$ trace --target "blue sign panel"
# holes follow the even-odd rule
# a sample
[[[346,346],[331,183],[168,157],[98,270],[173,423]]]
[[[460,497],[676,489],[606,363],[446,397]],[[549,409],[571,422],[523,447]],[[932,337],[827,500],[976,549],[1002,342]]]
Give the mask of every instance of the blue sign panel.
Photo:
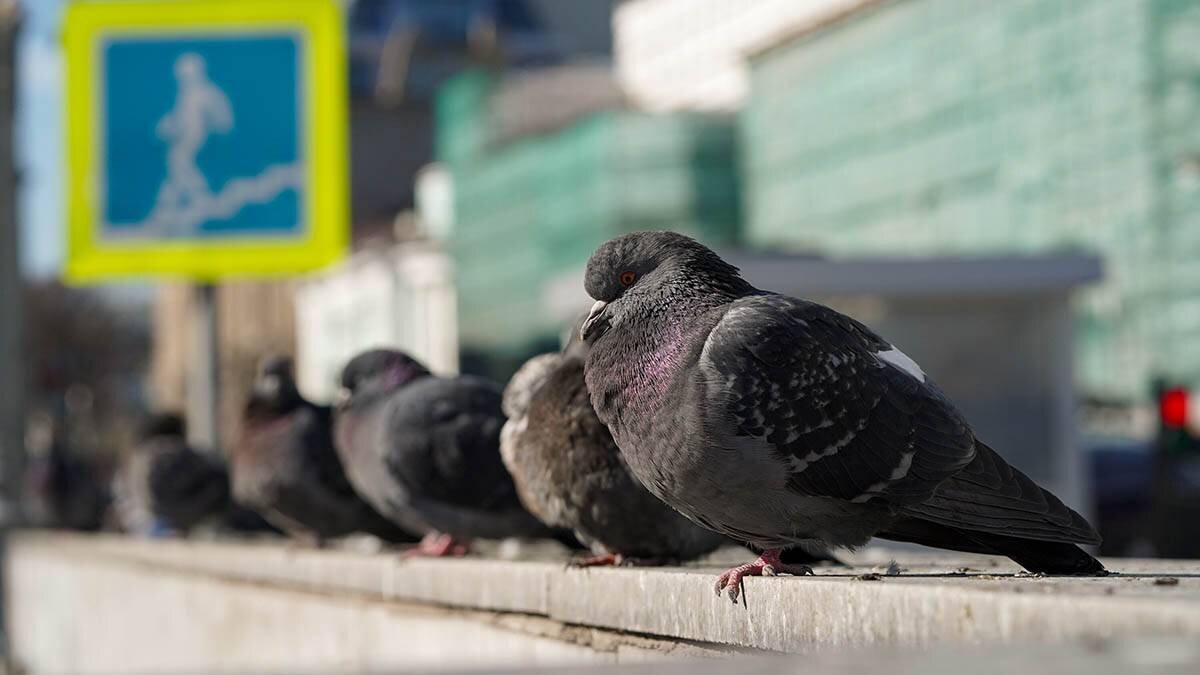
[[[230,277],[291,275],[322,268],[345,255],[349,232],[344,24],[338,0],[123,0],[119,2],[78,0],[67,4],[65,20],[68,175],[68,278],[83,282],[162,275],[212,281]]]
[[[201,238],[208,237],[295,235],[304,225],[304,98],[300,78],[301,37],[285,34],[229,37],[113,37],[103,45],[104,168],[103,237]]]

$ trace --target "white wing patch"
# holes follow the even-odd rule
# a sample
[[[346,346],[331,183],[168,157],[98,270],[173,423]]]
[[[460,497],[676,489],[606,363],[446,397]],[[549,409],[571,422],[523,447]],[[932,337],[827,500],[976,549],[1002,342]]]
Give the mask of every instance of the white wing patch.
[[[803,458],[792,456],[788,458],[791,468],[792,473],[797,473],[802,472],[807,469],[809,465],[819,460],[833,455],[851,443],[856,436],[856,432],[848,432],[838,441],[822,450],[810,452]],[[831,422],[822,426],[832,426]],[[789,436],[788,442],[795,440]],[[819,426],[814,428],[821,428],[820,424]]]
[[[908,451],[902,454],[901,459],[896,468],[892,471],[887,480],[876,483],[870,486],[860,495],[850,500],[853,503],[862,503],[867,501],[883,490],[891,483],[901,479],[907,475],[912,463],[915,451]]]
[[[926,382],[926,375],[917,363],[901,351],[893,346],[889,349],[885,351],[881,351],[876,353],[877,358],[887,363],[908,373],[908,374],[922,382]]]

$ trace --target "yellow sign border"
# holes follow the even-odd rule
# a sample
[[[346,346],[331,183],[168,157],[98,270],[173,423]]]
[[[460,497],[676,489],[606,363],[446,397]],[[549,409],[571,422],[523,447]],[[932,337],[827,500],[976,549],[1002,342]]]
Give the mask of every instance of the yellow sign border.
[[[67,278],[76,283],[123,277],[169,276],[204,281],[233,277],[288,275],[320,268],[339,259],[347,249],[349,224],[347,150],[347,71],[341,10],[333,0],[188,0],[109,2],[75,2],[68,5],[65,22],[67,158],[68,232]],[[302,78],[306,83],[307,200],[308,226],[302,239],[254,238],[144,242],[111,242],[98,237],[101,222],[98,167],[100,160],[99,59],[95,58],[102,38],[111,34],[209,32],[215,30],[238,32],[284,29],[300,33],[305,39],[306,51]]]

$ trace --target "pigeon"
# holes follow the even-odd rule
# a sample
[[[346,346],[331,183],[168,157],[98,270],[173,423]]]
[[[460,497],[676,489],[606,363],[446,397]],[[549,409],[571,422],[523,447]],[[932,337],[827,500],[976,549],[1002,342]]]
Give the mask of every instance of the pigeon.
[[[216,523],[228,513],[231,506],[229,479],[225,466],[214,457],[188,446],[184,421],[178,415],[166,413],[152,416],[145,424],[139,442],[123,468],[116,485],[118,517],[127,531],[152,536],[172,534],[186,534],[201,524]]]
[[[106,480],[104,469],[97,460],[83,453],[72,452],[57,435],[43,455],[31,460],[27,475],[32,511],[38,516],[35,520],[38,526],[83,531],[98,531],[103,528],[105,516],[109,509],[111,500],[111,480]]]
[[[262,362],[252,391],[244,408],[239,436],[231,457],[232,490],[238,502],[261,513],[265,519],[294,537],[322,546],[327,539],[363,532],[389,542],[413,542],[412,536],[378,513],[357,495],[351,486],[333,445],[331,409],[305,401],[297,389],[292,359],[285,356],[270,356]]]
[[[419,555],[440,556],[465,554],[472,538],[495,539],[542,536],[550,531],[521,506],[512,480],[499,457],[499,434],[505,419],[501,407],[501,387],[487,380],[473,376],[435,377],[418,361],[397,350],[375,349],[356,356],[344,368],[341,378],[343,397],[335,412],[335,443],[352,485],[373,507],[406,530],[424,536],[415,553]]]
[[[584,381],[585,344],[576,338],[564,352],[538,355],[522,366],[505,388],[503,403],[508,420],[501,433],[501,454],[524,506],[550,527],[570,529],[595,555],[576,562],[577,566],[639,564],[660,564],[690,560],[716,549],[727,538],[694,524],[650,493],[631,477],[608,430],[595,415]]]
[[[586,264],[585,289],[595,301],[580,333],[590,347],[584,372],[594,409],[610,430],[630,470],[649,491],[697,523],[762,550],[759,559],[721,574],[716,587],[736,602],[744,576],[781,573],[812,573],[810,568],[780,561],[780,549],[797,543],[854,549],[874,536],[961,551],[1005,555],[1032,572],[1052,574],[1104,574],[1102,564],[1078,546],[1099,544],[1100,536],[1084,518],[1009,464],[977,436],[950,400],[911,358],[862,323],[817,303],[756,289],[713,251],[686,236],[669,232],[643,232],[620,236],[601,245]]]

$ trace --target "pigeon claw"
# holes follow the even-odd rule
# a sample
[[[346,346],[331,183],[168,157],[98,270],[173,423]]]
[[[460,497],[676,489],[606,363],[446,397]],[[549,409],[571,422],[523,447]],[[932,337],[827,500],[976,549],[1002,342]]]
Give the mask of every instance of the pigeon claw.
[[[469,552],[469,541],[455,539],[453,535],[435,532],[431,532],[423,537],[416,547],[406,552],[403,557],[463,557]]]
[[[608,554],[595,555],[574,559],[569,563],[569,567],[578,568],[609,566],[620,566],[624,564],[624,558],[619,554]]]
[[[601,566],[628,567],[653,567],[679,564],[677,559],[658,557],[633,557],[619,553],[588,556],[571,560],[568,564],[570,568],[581,568]]]
[[[716,595],[727,594],[731,601],[736,604],[744,589],[744,578],[748,576],[775,576],[783,574],[799,576],[814,574],[813,569],[806,565],[798,565],[788,564],[781,561],[779,548],[766,551],[754,561],[727,570],[718,577],[715,587]]]

